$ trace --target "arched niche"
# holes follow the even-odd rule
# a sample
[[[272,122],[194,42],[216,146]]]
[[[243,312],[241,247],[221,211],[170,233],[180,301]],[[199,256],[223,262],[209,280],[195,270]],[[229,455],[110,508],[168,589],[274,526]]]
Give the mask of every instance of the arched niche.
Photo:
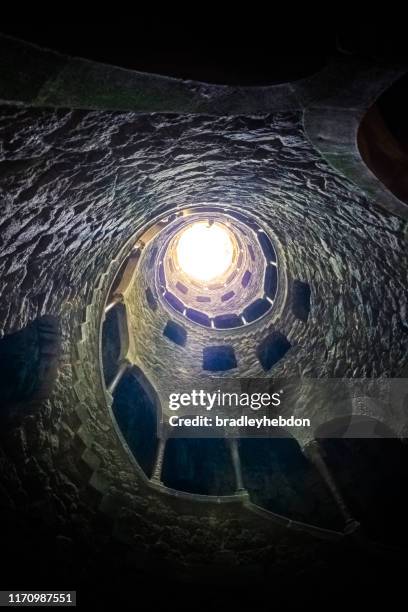
[[[390,429],[376,419],[360,417],[356,419],[349,417],[338,418],[323,425],[316,432],[326,462],[353,515],[361,524],[365,532],[371,539],[401,546],[408,545],[408,530],[405,519],[408,511],[408,496],[406,490],[406,474],[408,467],[408,446],[402,443]],[[359,432],[372,430],[372,437],[358,437]],[[337,437],[348,431],[348,437]]]
[[[0,406],[5,407],[36,399],[43,399],[50,396],[57,374],[61,345],[61,341],[58,318],[50,315],[44,315],[31,322],[23,328],[11,334],[4,336],[0,341],[0,385],[1,391]]]
[[[159,402],[155,389],[139,367],[133,366],[127,369],[117,386],[113,394],[112,412],[129,449],[144,472],[150,478],[153,471],[157,448],[157,418]]]
[[[246,438],[239,440],[239,449],[244,485],[253,503],[270,511],[287,516],[292,519],[327,528],[342,529],[342,520],[330,494],[316,469],[306,458],[296,440],[286,432],[271,438]]]
[[[401,201],[408,203],[408,129],[406,119],[406,110],[408,106],[408,75],[406,74],[395,82],[379,97],[374,105],[369,108],[362,120],[359,127],[357,140],[360,153],[367,166],[386,187]]]

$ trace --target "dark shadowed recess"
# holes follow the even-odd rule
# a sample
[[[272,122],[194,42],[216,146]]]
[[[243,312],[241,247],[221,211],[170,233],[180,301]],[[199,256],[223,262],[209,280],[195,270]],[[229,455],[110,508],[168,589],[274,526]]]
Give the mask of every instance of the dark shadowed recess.
[[[116,374],[118,367],[118,362],[120,358],[121,348],[119,324],[116,306],[107,312],[105,316],[105,320],[102,327],[102,354],[103,370],[106,384],[108,385]]]
[[[304,456],[298,444],[294,439],[287,437],[278,437],[265,439],[256,438],[248,438],[239,440],[239,449],[241,461],[244,485],[254,503],[271,511],[288,516],[292,519],[311,523],[329,528],[342,529],[343,521],[329,493],[316,470]]]
[[[151,476],[156,453],[157,441],[156,431],[157,427],[157,398],[154,390],[139,368],[133,367],[124,374],[113,395],[113,414],[130,450],[147,476]]]
[[[243,310],[243,315],[245,319],[248,323],[252,322],[261,317],[270,309],[271,305],[266,299],[260,298],[252,303]]]
[[[214,325],[216,329],[227,329],[241,326],[243,323],[239,316],[235,314],[225,314],[221,315],[214,316]]]
[[[202,438],[188,439],[173,438],[167,441],[163,470],[163,483],[168,487],[183,491],[197,494],[214,495],[226,495],[234,493],[235,487],[234,475],[230,453],[226,440]]]
[[[46,315],[35,320],[22,329],[14,333],[7,335],[0,340],[0,387],[1,391],[0,402],[1,407],[33,399],[41,399],[49,396],[57,373],[61,341],[60,336],[58,319],[52,316]]]
[[[166,325],[162,334],[174,343],[180,346],[185,346],[187,339],[187,332],[183,326],[174,321],[169,320]]]
[[[215,346],[205,347],[203,350],[203,369],[209,371],[226,371],[237,367],[237,363],[233,347],[228,345],[221,345],[219,346]]]
[[[291,347],[291,344],[287,338],[281,332],[273,332],[266,337],[259,345],[257,351],[258,358],[264,370],[268,371],[283,358]]]
[[[310,286],[306,283],[298,280],[294,280],[292,288],[292,311],[295,317],[304,322],[307,322],[309,316],[310,310],[310,301],[311,293]]]
[[[197,323],[204,326],[209,327],[211,326],[211,322],[209,316],[202,312],[195,309],[189,308],[186,309],[186,314],[187,318],[195,323]]]
[[[370,169],[385,186],[401,200],[408,203],[408,120],[407,116],[408,100],[408,74],[399,79],[380,96],[375,105],[371,107],[362,120],[358,133],[358,145],[362,158]]]
[[[147,303],[149,307],[152,311],[156,311],[158,306],[156,298],[154,296],[152,291],[150,287],[147,287],[145,291],[146,299]]]
[[[408,155],[408,121],[407,117],[408,99],[408,74],[405,74],[391,85],[379,98],[376,103],[381,114],[389,130]]]
[[[408,510],[408,497],[406,483],[406,476],[408,465],[408,446],[397,439],[384,438],[364,439],[320,439],[320,443],[325,453],[326,460],[353,515],[361,523],[365,533],[372,539],[387,542],[401,548],[408,547],[408,529],[406,521]]]
[[[285,37],[274,30],[273,36],[259,34],[260,23],[257,24],[257,36],[253,40],[253,30],[240,33],[231,27],[220,27],[218,32],[201,30],[197,18],[190,27],[181,27],[181,23],[171,25],[164,19],[162,27],[156,19],[143,22],[143,28],[128,23],[103,25],[98,23],[97,27],[90,28],[77,22],[74,28],[64,27],[64,23],[59,23],[47,28],[24,23],[12,26],[2,25],[2,32],[62,53],[139,71],[180,78],[219,84],[251,86],[273,84],[296,80],[318,72],[326,64],[326,57],[336,51],[336,39],[334,33],[320,28],[313,36],[303,29],[294,36],[291,23]]]

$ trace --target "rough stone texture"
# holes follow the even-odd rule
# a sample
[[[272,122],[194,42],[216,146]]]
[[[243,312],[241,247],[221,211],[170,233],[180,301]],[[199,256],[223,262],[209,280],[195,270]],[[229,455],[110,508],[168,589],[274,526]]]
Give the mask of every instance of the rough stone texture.
[[[407,361],[407,255],[403,221],[378,210],[363,193],[329,167],[304,136],[300,112],[285,112],[259,117],[210,117],[18,108],[4,105],[0,110],[2,218],[0,228],[2,244],[0,264],[1,334],[12,334],[43,314],[59,317],[63,344],[58,374],[51,397],[3,414],[1,502],[7,517],[25,524],[37,517],[37,531],[29,537],[49,550],[50,565],[59,554],[67,575],[78,562],[96,574],[105,559],[118,559],[130,576],[135,567],[157,568],[158,559],[166,571],[213,576],[219,567],[231,566],[231,574],[238,575],[241,567],[252,575],[303,575],[304,568],[335,567],[335,557],[345,544],[337,544],[338,534],[304,528],[285,519],[271,521],[261,514],[254,516],[239,500],[224,504],[198,503],[188,498],[167,496],[149,487],[123,447],[111,420],[103,387],[98,357],[99,329],[107,290],[129,247],[124,246],[144,223],[170,206],[223,201],[257,213],[271,225],[283,248],[288,278],[307,281],[311,288],[311,310],[307,324],[295,319],[289,308],[273,328],[286,334],[294,348],[276,370],[277,376],[290,372],[305,376],[395,376]],[[253,356],[244,369],[249,376],[258,374],[256,327],[242,341],[241,351]],[[171,346],[171,353],[151,353],[151,359],[173,358],[178,347]],[[353,548],[354,570],[359,564],[359,553]],[[23,549],[24,529],[15,549]]]
[[[282,309],[273,309],[270,315],[248,328],[222,332],[200,328],[179,317],[189,331],[188,347],[174,347],[162,334],[170,313],[162,305],[157,312],[149,308],[144,289],[152,284],[151,272],[147,264],[154,241],[142,257],[127,303],[134,350],[131,357],[146,373],[164,399],[174,388],[174,379],[187,388],[192,377],[195,381],[208,375],[202,371],[203,347],[223,342],[234,347],[238,369],[222,373],[226,377],[237,376],[262,377],[266,375],[257,357],[257,348],[264,337],[274,331],[283,333],[293,346],[285,358],[273,367],[273,376],[284,378],[290,376],[323,378],[396,376],[407,360],[407,252],[402,220],[376,212],[364,195],[329,169],[304,138],[299,115],[290,112],[259,119],[219,119],[213,122],[212,145],[206,150],[201,141],[206,120],[196,118],[183,134],[182,141],[193,159],[198,150],[206,172],[197,172],[194,161],[190,161],[186,193],[179,191],[182,181],[168,187],[172,205],[203,201],[237,203],[265,219],[277,237],[283,267],[288,278],[289,292]],[[311,289],[311,312],[306,323],[298,319],[291,308],[291,288],[298,278],[307,282]],[[313,415],[317,427],[334,416],[330,409],[316,404]],[[225,140],[229,146],[220,147]]]

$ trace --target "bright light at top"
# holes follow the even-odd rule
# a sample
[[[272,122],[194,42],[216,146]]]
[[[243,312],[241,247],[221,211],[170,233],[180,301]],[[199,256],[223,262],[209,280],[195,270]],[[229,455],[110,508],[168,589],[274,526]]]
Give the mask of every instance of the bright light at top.
[[[207,282],[223,275],[229,268],[233,262],[234,250],[229,231],[221,225],[216,223],[210,225],[206,222],[196,222],[184,230],[179,239],[176,252],[179,265],[183,272],[196,280]]]

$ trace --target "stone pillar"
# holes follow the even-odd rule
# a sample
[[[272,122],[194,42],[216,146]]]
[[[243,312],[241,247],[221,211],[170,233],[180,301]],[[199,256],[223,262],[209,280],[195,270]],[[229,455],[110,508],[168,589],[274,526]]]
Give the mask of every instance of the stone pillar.
[[[163,437],[159,438],[154,467],[153,468],[151,479],[152,482],[159,484],[161,483],[163,465],[166,446],[167,438]]]
[[[318,441],[314,440],[307,444],[303,449],[305,455],[317,469],[331,493],[345,521],[345,532],[350,533],[354,531],[359,527],[359,523],[354,519],[340,491],[339,490],[334,478],[326,463],[323,451]]]
[[[120,294],[115,294],[112,299],[112,301],[108,303],[105,307],[105,314],[107,314],[115,305],[119,303],[123,303],[123,296]]]
[[[241,466],[240,457],[238,448],[237,439],[236,438],[232,438],[228,440],[235,476],[236,492],[241,492],[245,490],[243,483],[242,473]]]
[[[129,368],[130,364],[127,360],[125,360],[120,363],[119,368],[115,376],[109,385],[108,390],[110,394],[114,394],[113,393],[125,372]]]

